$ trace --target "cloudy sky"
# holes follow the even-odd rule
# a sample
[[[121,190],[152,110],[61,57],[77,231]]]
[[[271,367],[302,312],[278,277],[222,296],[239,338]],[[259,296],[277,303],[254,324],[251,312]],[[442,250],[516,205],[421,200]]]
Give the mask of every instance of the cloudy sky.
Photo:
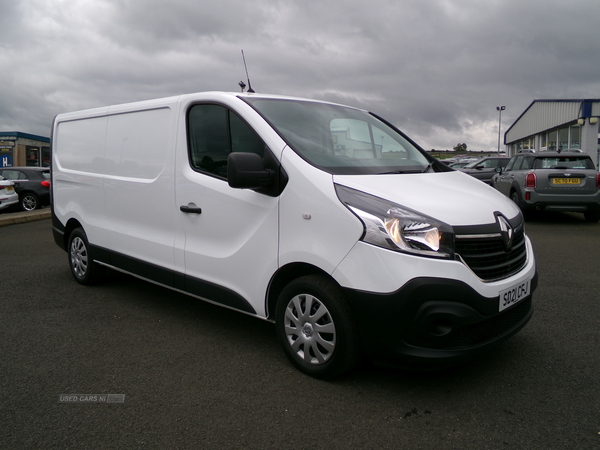
[[[100,106],[207,90],[239,91],[238,82],[246,79],[240,49],[244,49],[253,90],[259,92],[317,98],[363,107],[387,118],[427,149],[449,149],[464,141],[470,150],[496,150],[499,118],[495,106],[506,105],[502,118],[503,133],[534,99],[600,98],[600,0],[591,0],[263,0],[0,0],[0,131],[16,131],[49,136],[52,119],[58,113]]]

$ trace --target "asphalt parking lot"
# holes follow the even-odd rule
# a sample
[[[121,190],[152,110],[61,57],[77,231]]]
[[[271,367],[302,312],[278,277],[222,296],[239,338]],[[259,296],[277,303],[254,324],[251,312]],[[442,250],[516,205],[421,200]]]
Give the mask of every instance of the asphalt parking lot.
[[[364,365],[346,377],[327,383],[300,374],[288,362],[277,345],[274,325],[172,292],[115,272],[106,283],[91,288],[78,285],[70,276],[65,253],[54,244],[48,218],[0,226],[0,339],[0,449],[42,448],[339,449],[600,449],[600,234],[600,224],[588,224],[577,213],[529,217],[526,229],[534,245],[540,278],[534,301],[534,317],[522,331],[487,355],[453,369],[425,374]],[[77,402],[69,402],[68,394],[77,396]]]

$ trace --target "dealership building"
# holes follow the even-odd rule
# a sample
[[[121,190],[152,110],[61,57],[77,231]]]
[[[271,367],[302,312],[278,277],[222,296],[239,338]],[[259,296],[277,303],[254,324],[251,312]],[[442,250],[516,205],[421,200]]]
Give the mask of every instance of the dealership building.
[[[505,133],[504,140],[508,154],[513,155],[521,151],[552,151],[572,149],[577,149],[591,155],[597,166],[600,158],[599,120],[600,116],[600,99],[582,99],[578,100],[534,100]]]
[[[27,166],[41,166],[46,167],[50,165],[50,138],[14,131],[4,132],[0,131],[0,167]]]

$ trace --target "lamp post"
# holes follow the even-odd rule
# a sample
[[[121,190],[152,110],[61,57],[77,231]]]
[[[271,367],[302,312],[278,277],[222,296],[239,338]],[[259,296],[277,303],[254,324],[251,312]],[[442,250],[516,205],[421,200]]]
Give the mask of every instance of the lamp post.
[[[498,147],[497,152],[500,153],[500,149],[501,123],[501,117],[502,111],[506,109],[506,106],[497,106],[496,108],[499,113],[499,117],[498,136]]]

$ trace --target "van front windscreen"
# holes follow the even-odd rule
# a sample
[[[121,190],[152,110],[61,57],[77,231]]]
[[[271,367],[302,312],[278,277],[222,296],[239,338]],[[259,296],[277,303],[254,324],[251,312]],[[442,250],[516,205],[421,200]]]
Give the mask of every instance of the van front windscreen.
[[[289,145],[293,150],[310,163],[329,173],[343,175],[356,174],[405,173],[418,173],[426,171],[432,165],[426,156],[401,134],[377,118],[362,110],[336,105],[308,101],[281,99],[250,98],[243,98],[260,113]]]

